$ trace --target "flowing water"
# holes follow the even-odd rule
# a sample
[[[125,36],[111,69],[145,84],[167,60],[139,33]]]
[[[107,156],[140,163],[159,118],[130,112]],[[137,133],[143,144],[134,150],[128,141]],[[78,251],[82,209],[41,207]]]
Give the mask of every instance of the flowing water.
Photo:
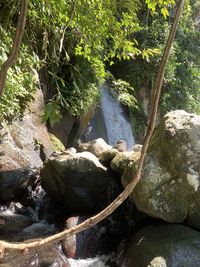
[[[112,91],[107,85],[103,85],[101,89],[101,96],[100,107],[98,107],[94,116],[90,122],[85,134],[85,141],[93,140],[101,137],[110,145],[115,145],[117,141],[122,140],[126,141],[128,149],[132,148],[135,143],[135,140],[133,134],[131,125],[127,113],[123,108]]]
[[[109,267],[106,262],[109,260],[109,256],[104,256],[100,257],[92,258],[76,260],[72,259],[68,259],[68,263],[69,262],[71,267]]]
[[[11,241],[19,241],[23,240],[49,236],[59,231],[58,227],[53,223],[49,223],[46,219],[46,215],[44,211],[41,216],[41,211],[44,207],[44,203],[46,202],[46,197],[45,193],[41,187],[38,187],[36,191],[31,192],[31,196],[33,201],[33,206],[25,207],[21,204],[17,202],[13,202],[8,205],[0,205],[0,240],[3,239]],[[106,263],[111,259],[112,255],[108,256],[98,256],[91,258],[80,259],[76,259],[66,258],[62,250],[61,245],[56,244],[54,248],[57,254],[54,262],[50,264],[44,265],[47,267],[91,267],[108,267],[112,265]],[[32,266],[36,267],[45,266],[41,264],[41,258],[48,257],[48,252],[45,251],[41,253],[37,251],[36,252],[30,253],[29,257],[24,259],[20,256],[16,257],[8,254],[5,263],[0,261],[0,266],[5,266],[1,264],[10,264],[10,266],[14,263],[16,267],[27,267]],[[10,222],[13,227],[7,226],[8,231],[4,234],[5,230],[1,231],[1,223],[3,227],[3,221],[6,217],[6,223]],[[84,244],[84,239],[80,241]],[[99,228],[96,232],[99,233]],[[52,251],[49,251],[51,256]],[[87,237],[87,230],[85,235]],[[24,221],[24,226],[22,222],[22,221]]]

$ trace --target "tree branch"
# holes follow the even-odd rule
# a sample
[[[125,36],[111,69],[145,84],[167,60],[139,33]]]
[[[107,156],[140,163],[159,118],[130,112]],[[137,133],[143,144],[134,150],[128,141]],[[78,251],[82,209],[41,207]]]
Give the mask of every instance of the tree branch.
[[[6,61],[2,64],[0,72],[0,96],[2,96],[4,92],[5,85],[7,76],[7,73],[9,68],[14,62],[17,56],[20,46],[24,30],[25,26],[27,11],[28,4],[28,0],[21,0],[20,15],[19,15],[17,23],[15,36],[13,42],[12,48],[10,53]]]
[[[147,130],[143,146],[137,168],[136,173],[132,180],[126,187],[122,193],[108,206],[98,214],[86,220],[82,223],[76,226],[51,236],[38,241],[27,243],[21,243],[17,244],[0,241],[0,253],[3,255],[5,249],[25,250],[30,248],[37,247],[44,245],[48,243],[53,242],[60,240],[65,237],[78,233],[96,224],[104,219],[108,216],[118,207],[123,203],[126,198],[130,195],[140,179],[145,155],[152,135],[155,127],[158,105],[162,85],[167,62],[169,57],[171,48],[173,44],[174,39],[180,17],[180,15],[184,5],[185,0],[180,0],[177,8],[176,13],[173,24],[170,31],[166,46],[165,47],[163,55],[157,75],[154,90],[155,90],[149,124]]]
[[[63,46],[64,38],[65,37],[65,33],[70,24],[70,23],[72,20],[74,15],[76,2],[74,1],[76,0],[73,0],[72,3],[72,8],[70,13],[69,20],[68,19],[67,23],[64,28],[62,34],[60,41],[59,52],[59,54],[61,54]]]

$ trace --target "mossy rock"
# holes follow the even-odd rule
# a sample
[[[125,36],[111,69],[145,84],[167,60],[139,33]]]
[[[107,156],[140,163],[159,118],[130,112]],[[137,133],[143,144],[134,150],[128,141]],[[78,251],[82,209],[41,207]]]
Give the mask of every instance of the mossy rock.
[[[100,155],[100,161],[103,162],[110,162],[114,157],[120,153],[117,149],[113,148],[106,150]]]
[[[61,152],[65,150],[65,147],[61,141],[54,135],[50,133],[49,132],[49,136],[54,150],[55,151]]]

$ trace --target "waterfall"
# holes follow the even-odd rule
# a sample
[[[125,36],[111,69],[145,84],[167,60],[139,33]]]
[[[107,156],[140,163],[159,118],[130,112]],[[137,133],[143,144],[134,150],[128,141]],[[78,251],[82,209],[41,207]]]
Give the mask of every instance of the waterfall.
[[[92,140],[98,138],[102,138],[110,145],[115,145],[118,140],[122,140],[126,141],[127,145],[127,149],[129,149],[133,146],[135,142],[130,122],[128,117],[122,106],[119,102],[114,94],[113,94],[108,86],[104,84],[101,89],[101,96],[100,107],[98,107],[94,116],[90,122],[84,137],[84,141]]]
[[[115,96],[111,93],[108,86],[104,85],[101,89],[102,94],[101,97],[101,106],[105,122],[108,139],[108,144],[113,145],[111,146],[115,145],[118,140],[122,140],[126,141],[127,145],[128,150],[129,149],[133,146],[135,142],[132,131],[131,125],[121,105],[117,100]]]

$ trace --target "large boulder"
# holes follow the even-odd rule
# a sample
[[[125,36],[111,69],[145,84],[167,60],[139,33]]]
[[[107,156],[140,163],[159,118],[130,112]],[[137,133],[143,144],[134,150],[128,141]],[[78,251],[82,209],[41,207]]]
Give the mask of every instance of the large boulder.
[[[41,122],[41,117],[44,105],[42,91],[37,90],[34,101],[30,105],[22,118],[14,121],[10,124],[2,123],[0,131],[0,140],[1,138],[0,147],[0,201],[9,201],[13,199],[18,195],[22,194],[31,182],[32,177],[38,173],[32,170],[32,168],[38,168],[42,166],[43,162],[53,151],[47,130],[45,124]]]
[[[161,218],[166,221],[171,222],[182,222],[187,220],[188,224],[200,229],[200,142],[200,116],[179,110],[168,113],[161,122],[159,126],[155,131],[146,156],[141,180],[133,192],[131,196],[138,209],[146,213],[151,216]],[[124,172],[122,181],[125,186],[131,178],[135,169],[135,164],[129,164]]]
[[[45,189],[52,198],[57,201],[70,212],[79,213],[77,212],[86,213],[98,210],[108,204],[116,194],[116,184],[112,177],[107,173],[107,169],[103,166],[93,154],[88,152],[75,153],[71,152],[53,156],[45,163],[44,167],[41,171],[42,183]]]
[[[200,260],[200,233],[189,228],[184,226],[178,225],[169,225],[161,225],[149,226],[145,228],[136,234],[128,245],[127,249],[126,249],[123,262],[120,266],[133,267],[179,267],[184,266],[191,267],[195,267],[199,266]]]

